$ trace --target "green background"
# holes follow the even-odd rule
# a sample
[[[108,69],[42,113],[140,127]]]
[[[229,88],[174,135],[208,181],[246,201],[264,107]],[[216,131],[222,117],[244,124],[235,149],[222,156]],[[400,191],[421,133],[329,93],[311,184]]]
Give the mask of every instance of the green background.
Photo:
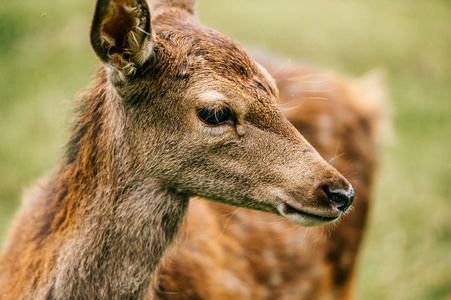
[[[451,32],[451,1],[444,0],[231,0],[201,0],[197,11],[203,23],[227,34],[243,44],[264,49],[293,59],[306,61],[354,77],[376,68],[384,70],[391,103],[395,110],[394,123],[395,139],[380,149],[381,163],[370,219],[370,227],[365,240],[358,271],[357,288],[358,299],[451,299]],[[88,32],[95,1],[67,0],[63,1],[35,0],[12,1],[0,0],[0,238],[2,238],[19,204],[22,192],[57,165],[68,133],[73,107],[74,96],[87,85],[96,65],[96,59],[90,48]]]

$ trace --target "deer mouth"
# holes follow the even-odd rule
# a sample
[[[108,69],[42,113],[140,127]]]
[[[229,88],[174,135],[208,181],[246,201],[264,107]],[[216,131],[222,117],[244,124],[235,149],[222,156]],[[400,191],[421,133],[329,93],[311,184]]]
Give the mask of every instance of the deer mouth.
[[[312,226],[321,225],[325,224],[330,223],[338,219],[342,214],[333,215],[319,214],[321,213],[316,214],[300,210],[286,203],[280,203],[277,208],[280,214],[285,217],[289,220],[297,224],[304,226]]]

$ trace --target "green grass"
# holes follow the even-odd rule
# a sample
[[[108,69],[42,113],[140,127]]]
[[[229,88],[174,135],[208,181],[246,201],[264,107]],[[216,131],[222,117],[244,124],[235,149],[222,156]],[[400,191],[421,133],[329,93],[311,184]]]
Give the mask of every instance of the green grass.
[[[293,59],[308,61],[353,76],[358,76],[374,68],[383,68],[387,76],[387,85],[396,114],[394,121],[396,136],[394,143],[381,149],[381,164],[369,227],[359,265],[357,285],[359,299],[444,299],[451,296],[451,38],[451,2],[444,0],[345,0],[245,0],[202,0],[199,4],[199,15],[205,24],[225,33],[244,44],[269,50]],[[74,95],[88,84],[97,60],[90,49],[88,31],[95,1],[37,1],[25,0],[20,2],[3,1],[0,10],[0,236],[3,236],[18,206],[23,189],[53,168],[61,155],[71,119]]]

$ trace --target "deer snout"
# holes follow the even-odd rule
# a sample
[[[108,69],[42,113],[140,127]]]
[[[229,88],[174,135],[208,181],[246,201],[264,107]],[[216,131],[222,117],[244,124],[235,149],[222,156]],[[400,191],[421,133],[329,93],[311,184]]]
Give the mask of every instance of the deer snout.
[[[354,198],[354,190],[350,185],[346,191],[342,188],[337,188],[331,184],[327,184],[320,187],[326,195],[329,201],[331,206],[341,211],[341,212],[345,212],[349,208],[353,202]]]
[[[313,226],[325,224],[333,222],[340,218],[350,207],[354,199],[354,190],[347,180],[337,171],[331,167],[327,167],[325,171],[323,168],[323,180],[316,183],[310,183],[311,188],[311,194],[302,200],[296,200],[296,196],[290,199],[286,198],[279,203],[277,208],[280,214],[293,222],[303,226]],[[300,193],[294,193],[294,195]]]

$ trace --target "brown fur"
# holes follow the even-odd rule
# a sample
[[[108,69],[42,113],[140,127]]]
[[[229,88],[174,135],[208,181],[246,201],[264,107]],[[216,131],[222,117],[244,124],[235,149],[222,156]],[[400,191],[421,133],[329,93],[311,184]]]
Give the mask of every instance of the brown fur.
[[[333,228],[301,229],[281,218],[254,211],[233,208],[199,199],[192,199],[182,239],[163,265],[159,274],[159,298],[164,299],[353,299],[355,270],[358,252],[365,228],[377,157],[374,144],[378,125],[384,114],[381,99],[374,103],[371,94],[380,94],[380,87],[376,85],[374,92],[367,88],[370,78],[366,78],[364,82],[342,78],[334,74],[306,65],[287,64],[282,61],[260,55],[258,60],[274,77],[277,82],[285,115],[318,151],[352,182],[356,192],[355,209]]]
[[[324,160],[283,115],[277,105],[279,98],[273,79],[260,67],[230,38],[202,26],[192,14],[193,10],[191,1],[170,1],[165,5],[153,2],[152,20],[147,2],[143,0],[98,0],[91,33],[92,46],[103,65],[98,71],[92,84],[80,99],[80,111],[64,158],[53,175],[35,189],[24,203],[10,232],[0,258],[0,296],[5,299],[140,299],[148,291],[162,258],[176,238],[185,218],[190,197],[202,197],[221,203],[263,211],[283,216],[299,225],[312,226],[330,223],[342,216],[352,201],[353,191],[346,179]],[[216,125],[206,124],[197,113],[199,107],[226,106],[232,113],[230,122]]]

